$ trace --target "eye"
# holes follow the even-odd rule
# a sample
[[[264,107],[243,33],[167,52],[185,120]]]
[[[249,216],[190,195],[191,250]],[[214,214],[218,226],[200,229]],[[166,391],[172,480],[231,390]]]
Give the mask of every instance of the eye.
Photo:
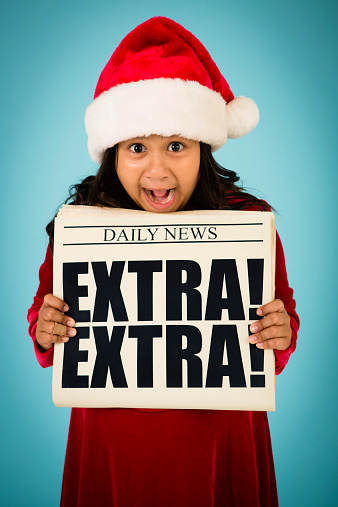
[[[140,143],[135,143],[128,147],[134,153],[141,153],[145,151],[146,151],[144,146]]]
[[[169,144],[168,151],[178,152],[182,150],[184,147],[185,146],[181,143],[176,141]]]

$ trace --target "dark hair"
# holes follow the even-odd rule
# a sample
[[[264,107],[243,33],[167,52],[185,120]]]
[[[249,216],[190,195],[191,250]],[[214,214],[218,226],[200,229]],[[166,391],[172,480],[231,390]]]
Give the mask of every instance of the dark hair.
[[[273,208],[267,203],[248,193],[241,187],[236,184],[240,179],[235,172],[224,168],[217,163],[212,154],[210,146],[200,142],[200,177],[195,189],[185,209],[190,210],[199,209],[246,210],[252,207],[264,211],[269,211]],[[112,207],[132,209],[141,209],[138,205],[132,200],[122,185],[117,175],[116,166],[117,145],[106,150],[100,167],[96,175],[88,176],[80,183],[73,185],[70,189],[70,197],[64,202],[75,205],[82,205]],[[53,239],[54,231],[54,219],[46,227],[47,234]]]

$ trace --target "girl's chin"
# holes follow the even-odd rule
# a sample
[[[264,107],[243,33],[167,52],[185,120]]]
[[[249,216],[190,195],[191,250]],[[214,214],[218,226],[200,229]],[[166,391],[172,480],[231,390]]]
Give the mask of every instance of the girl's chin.
[[[177,209],[175,205],[175,201],[177,200],[177,188],[170,191],[169,199],[162,200],[165,202],[159,202],[159,199],[156,200],[156,202],[146,193],[144,189],[142,189],[142,195],[143,199],[142,200],[144,204],[142,207],[147,211],[163,212],[176,211]]]

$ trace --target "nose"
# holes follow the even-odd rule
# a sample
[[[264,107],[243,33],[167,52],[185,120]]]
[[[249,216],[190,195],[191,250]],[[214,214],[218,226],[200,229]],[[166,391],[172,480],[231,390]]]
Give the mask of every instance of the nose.
[[[167,179],[170,174],[170,170],[166,154],[160,151],[149,154],[146,167],[144,171],[144,175],[148,181],[162,181]]]

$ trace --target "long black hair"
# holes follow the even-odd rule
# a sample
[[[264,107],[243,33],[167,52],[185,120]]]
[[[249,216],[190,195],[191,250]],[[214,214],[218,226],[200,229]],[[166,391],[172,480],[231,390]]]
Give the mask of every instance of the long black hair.
[[[241,186],[237,185],[239,178],[236,172],[224,168],[216,162],[212,154],[210,146],[200,142],[200,175],[199,180],[185,210],[203,209],[232,210],[243,210],[255,207],[262,211],[269,211],[273,209],[269,204],[246,192]],[[83,205],[135,209],[141,209],[130,197],[122,185],[117,175],[116,169],[117,145],[107,149],[103,157],[102,163],[96,175],[88,176],[81,182],[70,187],[70,195],[65,203],[76,205]],[[53,239],[54,231],[54,218],[46,227],[47,234]]]

